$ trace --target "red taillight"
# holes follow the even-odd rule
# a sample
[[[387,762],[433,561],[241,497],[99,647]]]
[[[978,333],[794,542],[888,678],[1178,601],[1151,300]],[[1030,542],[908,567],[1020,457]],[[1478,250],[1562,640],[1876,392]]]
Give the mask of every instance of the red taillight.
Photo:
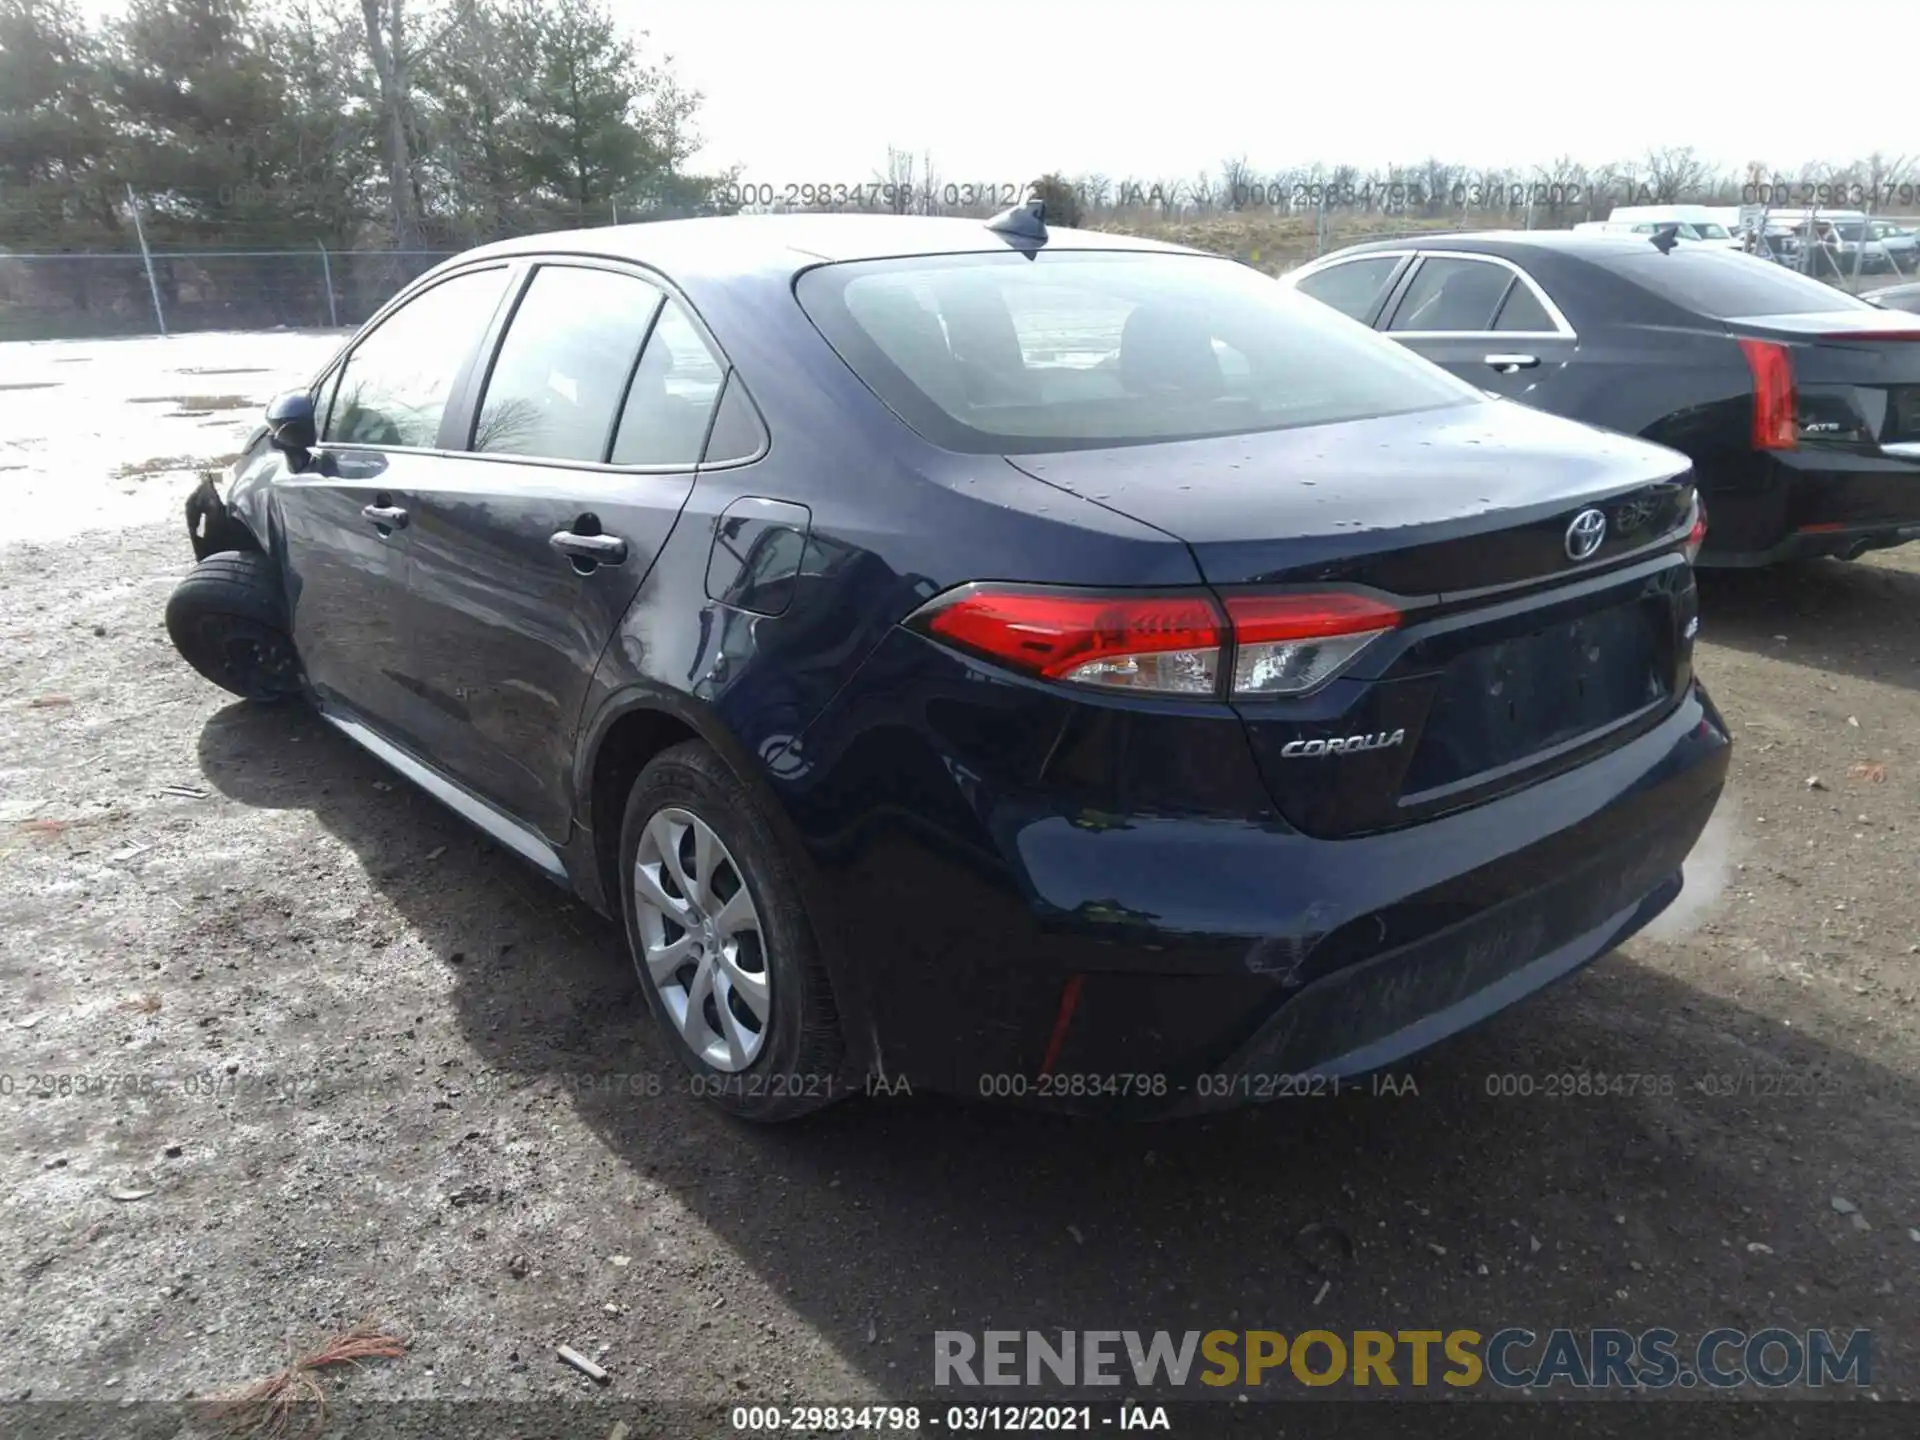
[[[1339,592],[1309,594],[1234,595],[1225,602],[1239,644],[1306,640],[1390,629],[1399,623],[1401,616],[1397,608],[1363,595]]]
[[[1236,642],[1232,688],[1235,694],[1280,696],[1306,694],[1345,669],[1366,646],[1401,623],[1398,609],[1365,596],[1341,592],[1229,597],[1226,603]]]
[[[1033,586],[974,585],[960,588],[931,603],[910,623],[940,640],[1038,677],[1100,687],[1172,695],[1219,696],[1221,657],[1229,642],[1235,646],[1231,693],[1246,696],[1291,696],[1310,692],[1345,669],[1368,644],[1400,623],[1399,610],[1371,598],[1341,592],[1275,595],[1237,595],[1227,599],[1225,616],[1210,595],[1196,592],[1095,594]]]
[[[1706,505],[1696,494],[1693,503],[1694,520],[1683,546],[1686,557],[1690,564],[1696,560],[1704,543],[1708,528],[1708,517]]]
[[[1037,676],[1124,689],[1145,689],[1167,693],[1212,694],[1217,688],[1218,659],[1222,638],[1222,620],[1209,598],[1196,594],[1095,595],[1030,588],[971,587],[925,613],[922,623],[934,636]]]
[[[1743,337],[1739,343],[1746,357],[1753,379],[1754,401],[1751,441],[1754,448],[1762,450],[1789,450],[1797,448],[1796,412],[1797,400],[1791,357],[1785,345]]]

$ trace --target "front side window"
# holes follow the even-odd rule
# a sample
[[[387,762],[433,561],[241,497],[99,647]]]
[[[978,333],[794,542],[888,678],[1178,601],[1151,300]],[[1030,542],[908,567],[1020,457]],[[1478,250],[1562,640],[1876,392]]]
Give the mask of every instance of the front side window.
[[[387,447],[433,448],[436,444],[445,407],[468,354],[488,327],[505,283],[506,269],[494,268],[460,274],[433,286],[403,305],[358,343],[346,359],[328,416],[324,440],[335,443]]]
[[[476,451],[563,460],[599,462],[606,458],[615,420],[643,341],[663,298],[661,290],[633,276],[583,267],[544,265],[537,269],[509,324],[485,388],[470,447]]]
[[[841,359],[901,419],[938,446],[967,453],[1029,453],[1259,432],[1486,401],[1480,392],[1309,297],[1233,261],[1201,256],[1117,252],[996,250],[990,252],[822,265],[803,274],[795,290],[802,307]]]
[[[1356,320],[1366,319],[1400,263],[1398,255],[1356,259],[1335,264],[1302,278],[1295,285],[1298,290]]]

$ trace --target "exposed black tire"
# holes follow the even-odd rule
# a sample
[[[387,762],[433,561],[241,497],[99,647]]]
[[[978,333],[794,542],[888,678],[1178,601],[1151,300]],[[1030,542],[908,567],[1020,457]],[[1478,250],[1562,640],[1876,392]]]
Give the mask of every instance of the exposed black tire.
[[[256,551],[224,551],[207,556],[175,587],[164,614],[168,633],[180,655],[202,676],[234,694],[261,703],[280,702],[301,693],[301,668],[289,630],[279,572],[270,557]]]
[[[622,912],[638,978],[666,1041],[687,1074],[687,1089],[734,1115],[759,1123],[792,1120],[842,1097],[844,1044],[833,996],[784,846],[756,798],[712,749],[692,740],[664,751],[643,770],[629,795],[622,821],[619,880]],[[743,884],[756,919],[750,955],[745,931],[729,955],[734,976],[765,973],[767,1014],[757,1030],[744,986],[722,995],[720,980],[700,989],[701,964],[727,972],[713,951],[727,947],[698,928],[702,909],[711,918],[731,905],[691,901],[732,896]],[[648,848],[650,877],[659,877],[668,899],[686,900],[688,924],[677,927],[693,947],[691,956],[663,986],[650,970],[643,924],[660,925],[658,906],[648,923],[637,890],[643,842]],[[731,1066],[710,1061],[689,1038],[689,1031],[715,1045],[727,1045],[719,1005],[728,1004],[735,1034],[750,1036],[758,1046],[749,1063]],[[687,817],[706,825],[725,853],[705,879],[695,876],[696,827],[683,824]],[[664,859],[662,836],[676,833],[675,850],[687,875],[697,878],[690,897],[674,880]],[[656,938],[670,939],[674,922],[656,932]],[[676,1005],[682,1015],[700,1017],[684,1024],[676,1020]]]

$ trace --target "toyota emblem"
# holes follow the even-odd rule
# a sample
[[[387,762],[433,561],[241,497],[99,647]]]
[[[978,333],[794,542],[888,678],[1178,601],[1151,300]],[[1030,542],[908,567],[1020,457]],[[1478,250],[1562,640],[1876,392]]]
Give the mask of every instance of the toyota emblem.
[[[1572,561],[1579,562],[1591,558],[1600,547],[1606,535],[1607,519],[1603,512],[1591,507],[1575,515],[1565,534],[1565,552]]]

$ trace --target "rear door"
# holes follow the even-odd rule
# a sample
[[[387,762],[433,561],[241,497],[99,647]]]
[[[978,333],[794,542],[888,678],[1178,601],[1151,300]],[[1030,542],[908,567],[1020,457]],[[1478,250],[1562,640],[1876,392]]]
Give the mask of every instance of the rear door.
[[[435,465],[444,413],[505,291],[508,269],[503,264],[455,273],[411,297],[367,330],[323,381],[315,404],[320,438],[307,470],[283,473],[275,483],[294,638],[309,680],[323,701],[343,705],[398,735],[407,736],[414,698],[409,686],[407,576],[415,493]]]
[[[725,374],[714,347],[685,303],[636,270],[586,261],[546,259],[526,269],[489,365],[476,370],[464,416],[466,455],[435,475],[420,497],[413,529],[412,606],[429,755],[451,776],[555,841],[565,839],[571,809],[567,778],[580,710],[596,662],[671,532],[692,485]]]
[[[1388,300],[1379,326],[1396,340],[1474,385],[1509,398],[1531,402],[1539,391],[1551,386],[1572,357],[1578,337],[1544,289],[1518,266],[1500,257],[1424,252]]]

